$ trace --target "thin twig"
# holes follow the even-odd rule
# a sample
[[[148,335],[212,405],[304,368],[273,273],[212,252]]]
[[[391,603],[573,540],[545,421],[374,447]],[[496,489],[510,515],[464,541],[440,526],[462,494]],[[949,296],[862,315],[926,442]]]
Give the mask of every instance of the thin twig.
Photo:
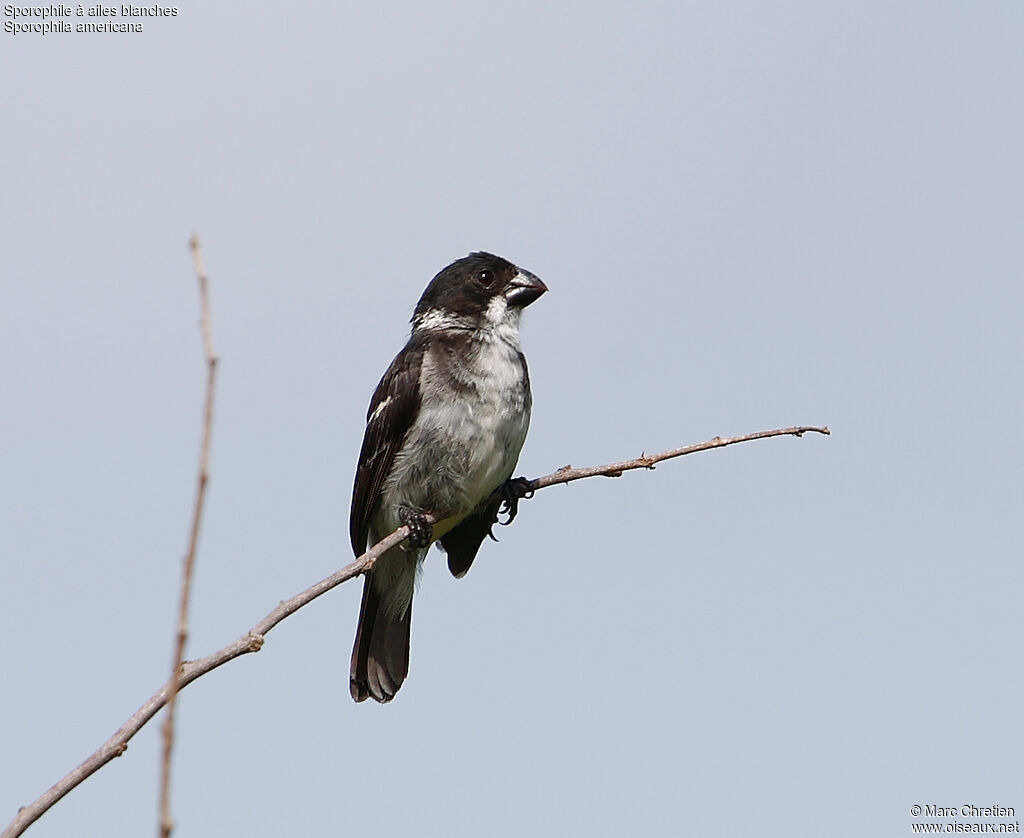
[[[830,435],[828,427],[799,426],[758,432],[736,437],[717,437],[705,442],[652,455],[643,455],[639,458],[601,466],[575,469],[570,466],[565,466],[552,474],[530,481],[530,489],[536,490],[553,485],[567,483],[577,480],[597,476],[619,477],[625,471],[643,468],[653,470],[656,464],[667,460],[702,451],[725,447],[739,443],[778,436],[791,435],[800,437],[805,433],[816,433]]]
[[[279,623],[326,592],[346,581],[369,571],[380,555],[406,538],[410,531],[403,525],[351,563],[297,595],[280,603],[250,630],[228,645],[206,657],[182,664],[176,686],[179,691],[207,673],[236,658],[261,649],[266,635]],[[73,788],[108,762],[124,753],[128,742],[166,703],[174,685],[170,682],[163,686],[145,703],[90,757],[31,804],[22,808],[0,838],[15,838]],[[706,442],[662,453],[596,467],[576,469],[566,466],[553,473],[530,481],[533,490],[594,476],[618,476],[630,469],[651,469],[658,462],[688,454],[753,440],[786,435],[801,436],[806,433],[830,434],[826,427],[790,427],[728,438],[717,437]]]
[[[159,836],[169,838],[173,827],[170,806],[170,786],[172,755],[174,742],[176,701],[181,684],[181,673],[188,632],[188,613],[197,546],[202,519],[205,497],[209,476],[209,455],[212,425],[217,359],[213,351],[209,311],[208,279],[204,267],[198,238],[193,234],[189,243],[199,287],[200,301],[200,329],[207,369],[207,378],[196,494],[188,545],[183,564],[183,574],[177,626],[175,650],[170,679],[166,688],[167,711],[163,728],[163,744],[161,764]]]

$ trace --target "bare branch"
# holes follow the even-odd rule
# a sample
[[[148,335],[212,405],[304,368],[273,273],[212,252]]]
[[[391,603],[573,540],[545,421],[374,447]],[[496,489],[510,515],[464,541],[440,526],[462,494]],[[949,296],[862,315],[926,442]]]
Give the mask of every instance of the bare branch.
[[[281,602],[250,630],[225,647],[204,658],[182,664],[176,688],[180,690],[202,676],[233,659],[261,649],[266,635],[279,623],[326,592],[346,581],[369,571],[381,554],[404,540],[409,534],[408,527],[402,526],[354,561],[297,595]],[[0,838],[15,838],[73,788],[112,759],[124,753],[128,742],[167,702],[174,684],[167,682],[108,740],[92,755],[30,805],[21,809]],[[574,469],[567,466],[553,473],[530,481],[533,490],[594,476],[619,476],[625,471],[635,469],[652,469],[654,465],[665,460],[748,441],[786,435],[801,436],[806,433],[830,434],[826,427],[791,427],[727,438],[717,437],[706,442],[662,453],[590,468]]]
[[[176,699],[180,688],[180,678],[188,632],[188,613],[197,546],[202,519],[205,497],[209,476],[209,455],[212,425],[217,359],[213,351],[210,323],[208,284],[198,237],[193,234],[189,243],[199,287],[200,301],[200,330],[207,369],[207,378],[196,494],[187,551],[184,559],[174,658],[167,688],[167,712],[162,731],[163,739],[161,766],[159,836],[169,838],[173,827],[170,809],[170,780],[175,728]]]
[[[739,443],[778,436],[791,435],[799,437],[808,432],[830,435],[830,430],[826,427],[799,426],[765,431],[734,437],[717,437],[705,442],[652,455],[642,455],[638,458],[606,465],[575,469],[567,465],[552,474],[530,481],[531,490],[537,490],[553,485],[568,483],[576,480],[597,476],[620,477],[624,471],[644,468],[653,470],[657,463],[667,460],[702,451],[725,447]]]

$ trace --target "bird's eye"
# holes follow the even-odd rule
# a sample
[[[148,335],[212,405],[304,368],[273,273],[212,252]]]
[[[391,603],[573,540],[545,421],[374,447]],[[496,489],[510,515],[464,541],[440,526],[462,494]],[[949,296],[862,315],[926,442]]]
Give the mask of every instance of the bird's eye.
[[[480,284],[485,287],[489,287],[494,283],[495,279],[493,272],[485,269],[480,271],[477,278]]]

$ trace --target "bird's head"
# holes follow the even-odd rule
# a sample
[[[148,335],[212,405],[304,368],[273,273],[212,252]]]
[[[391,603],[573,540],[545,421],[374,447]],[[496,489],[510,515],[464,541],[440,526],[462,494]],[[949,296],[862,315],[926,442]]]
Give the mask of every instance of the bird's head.
[[[414,330],[494,328],[506,325],[517,325],[522,309],[540,297],[547,289],[546,285],[535,275],[498,256],[484,252],[476,252],[453,262],[436,275],[425,290],[416,307],[412,320]]]

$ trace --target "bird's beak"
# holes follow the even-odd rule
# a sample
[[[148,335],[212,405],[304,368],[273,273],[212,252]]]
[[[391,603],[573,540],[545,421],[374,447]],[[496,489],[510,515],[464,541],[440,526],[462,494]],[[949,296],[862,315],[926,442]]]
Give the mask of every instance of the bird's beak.
[[[548,290],[546,285],[535,275],[525,270],[519,269],[516,275],[512,280],[504,293],[508,304],[522,308],[528,305],[537,299]]]

